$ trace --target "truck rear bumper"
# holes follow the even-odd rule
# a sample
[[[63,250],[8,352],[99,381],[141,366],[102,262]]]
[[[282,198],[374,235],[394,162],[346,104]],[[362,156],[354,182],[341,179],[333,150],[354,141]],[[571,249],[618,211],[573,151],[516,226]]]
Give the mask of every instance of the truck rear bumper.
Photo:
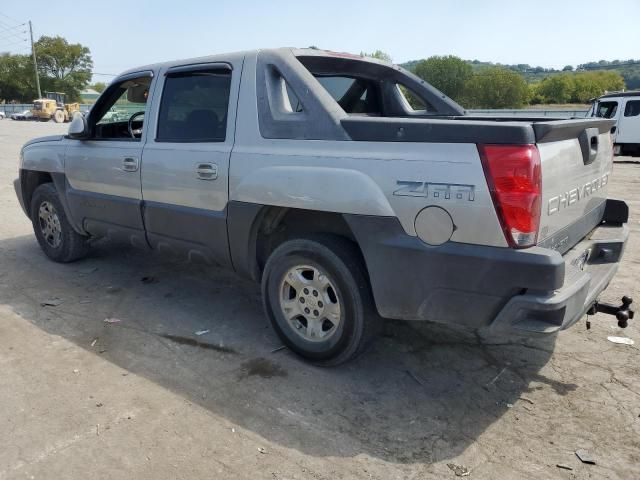
[[[568,327],[580,319],[607,286],[617,270],[628,235],[628,229],[618,215],[613,223],[602,223],[564,255],[554,250],[536,247],[521,250],[454,243],[450,242],[437,247],[429,246],[406,234],[396,218],[344,215],[359,244],[368,270],[377,310],[382,317],[409,320],[427,320],[476,328],[489,327],[493,330],[539,333],[551,333]],[[626,211],[626,204],[618,201],[607,201],[617,207],[614,212]]]
[[[509,300],[491,324],[491,328],[496,330],[511,329],[540,333],[551,333],[569,327],[578,321],[594,303],[602,291],[605,290],[617,271],[629,232],[627,225],[611,225],[603,224],[592,231],[588,237],[579,243],[564,255],[565,267],[565,278],[562,288],[549,292],[528,291]]]

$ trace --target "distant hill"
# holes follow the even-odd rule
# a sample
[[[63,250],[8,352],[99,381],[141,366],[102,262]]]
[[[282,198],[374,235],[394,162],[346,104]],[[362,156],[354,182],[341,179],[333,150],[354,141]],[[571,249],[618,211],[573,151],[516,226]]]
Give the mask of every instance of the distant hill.
[[[580,71],[607,70],[614,71],[620,73],[624,79],[627,89],[640,89],[640,60],[628,60],[622,61],[618,60],[610,61],[601,60],[596,62],[591,62],[574,67],[569,65],[560,70],[550,68],[536,67],[526,64],[516,64],[512,65],[488,62],[484,62],[477,60],[466,60],[472,66],[475,71],[480,71],[483,69],[494,66],[498,66],[512,70],[522,74],[527,81],[531,83],[539,81],[548,76],[558,74],[563,72]],[[415,66],[420,60],[412,60],[399,65],[409,70],[413,70]]]

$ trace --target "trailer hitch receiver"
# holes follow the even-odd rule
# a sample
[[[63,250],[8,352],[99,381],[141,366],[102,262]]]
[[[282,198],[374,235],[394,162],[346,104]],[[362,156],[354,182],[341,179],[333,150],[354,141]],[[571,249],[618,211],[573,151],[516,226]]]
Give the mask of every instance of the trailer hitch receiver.
[[[629,296],[622,296],[622,304],[619,306],[597,301],[591,306],[587,312],[588,315],[593,315],[598,312],[599,312],[615,316],[618,321],[618,326],[625,329],[628,325],[628,321],[634,318],[634,311],[630,307],[633,301]]]

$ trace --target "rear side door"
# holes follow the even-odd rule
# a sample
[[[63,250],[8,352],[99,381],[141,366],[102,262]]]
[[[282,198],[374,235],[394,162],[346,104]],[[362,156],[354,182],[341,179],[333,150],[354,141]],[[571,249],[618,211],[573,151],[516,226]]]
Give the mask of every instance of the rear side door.
[[[618,121],[616,143],[627,144],[636,144],[640,143],[640,97],[630,97],[624,99],[621,114]]]
[[[226,226],[228,191],[229,160],[234,141],[236,108],[242,63],[219,62],[172,67],[163,72],[159,89],[159,101],[155,103],[154,121],[143,153],[142,164],[142,187],[144,222],[148,240],[153,248],[224,265],[230,265]]]
[[[68,184],[66,193],[73,218],[88,232],[96,236],[103,236],[128,241],[138,246],[147,247],[141,213],[141,193],[140,162],[146,135],[145,115],[150,102],[154,79],[151,70],[122,76],[112,83],[93,107],[87,118],[90,134],[88,139],[69,139],[65,157],[65,173]]]

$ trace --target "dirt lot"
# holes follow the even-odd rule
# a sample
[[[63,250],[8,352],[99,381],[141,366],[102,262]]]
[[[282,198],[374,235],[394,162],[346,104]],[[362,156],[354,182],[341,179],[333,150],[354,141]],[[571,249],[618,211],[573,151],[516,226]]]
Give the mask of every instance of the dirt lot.
[[[20,145],[31,137],[65,131],[65,125],[12,122],[0,120],[0,446],[0,479],[107,479],[211,478],[230,479],[427,479],[456,478],[455,465],[468,468],[477,479],[580,478],[640,479],[640,392],[638,346],[615,345],[607,340],[608,335],[624,335],[640,341],[638,321],[625,330],[618,329],[611,317],[596,315],[588,331],[583,321],[556,338],[523,344],[504,339],[483,340],[473,334],[422,324],[390,323],[368,354],[336,370],[309,366],[285,350],[272,352],[281,345],[262,314],[258,287],[223,270],[167,260],[150,253],[114,246],[100,246],[87,260],[67,265],[53,264],[42,255],[13,191]],[[614,302],[624,294],[638,295],[640,272],[640,163],[617,163],[610,194],[627,200],[632,208],[631,237],[622,268],[604,296]],[[597,465],[582,464],[573,452],[581,448],[592,452]],[[40,306],[45,299],[61,299],[58,306]],[[120,323],[104,323],[105,318],[119,318]],[[205,329],[211,332],[197,337],[194,332]]]

